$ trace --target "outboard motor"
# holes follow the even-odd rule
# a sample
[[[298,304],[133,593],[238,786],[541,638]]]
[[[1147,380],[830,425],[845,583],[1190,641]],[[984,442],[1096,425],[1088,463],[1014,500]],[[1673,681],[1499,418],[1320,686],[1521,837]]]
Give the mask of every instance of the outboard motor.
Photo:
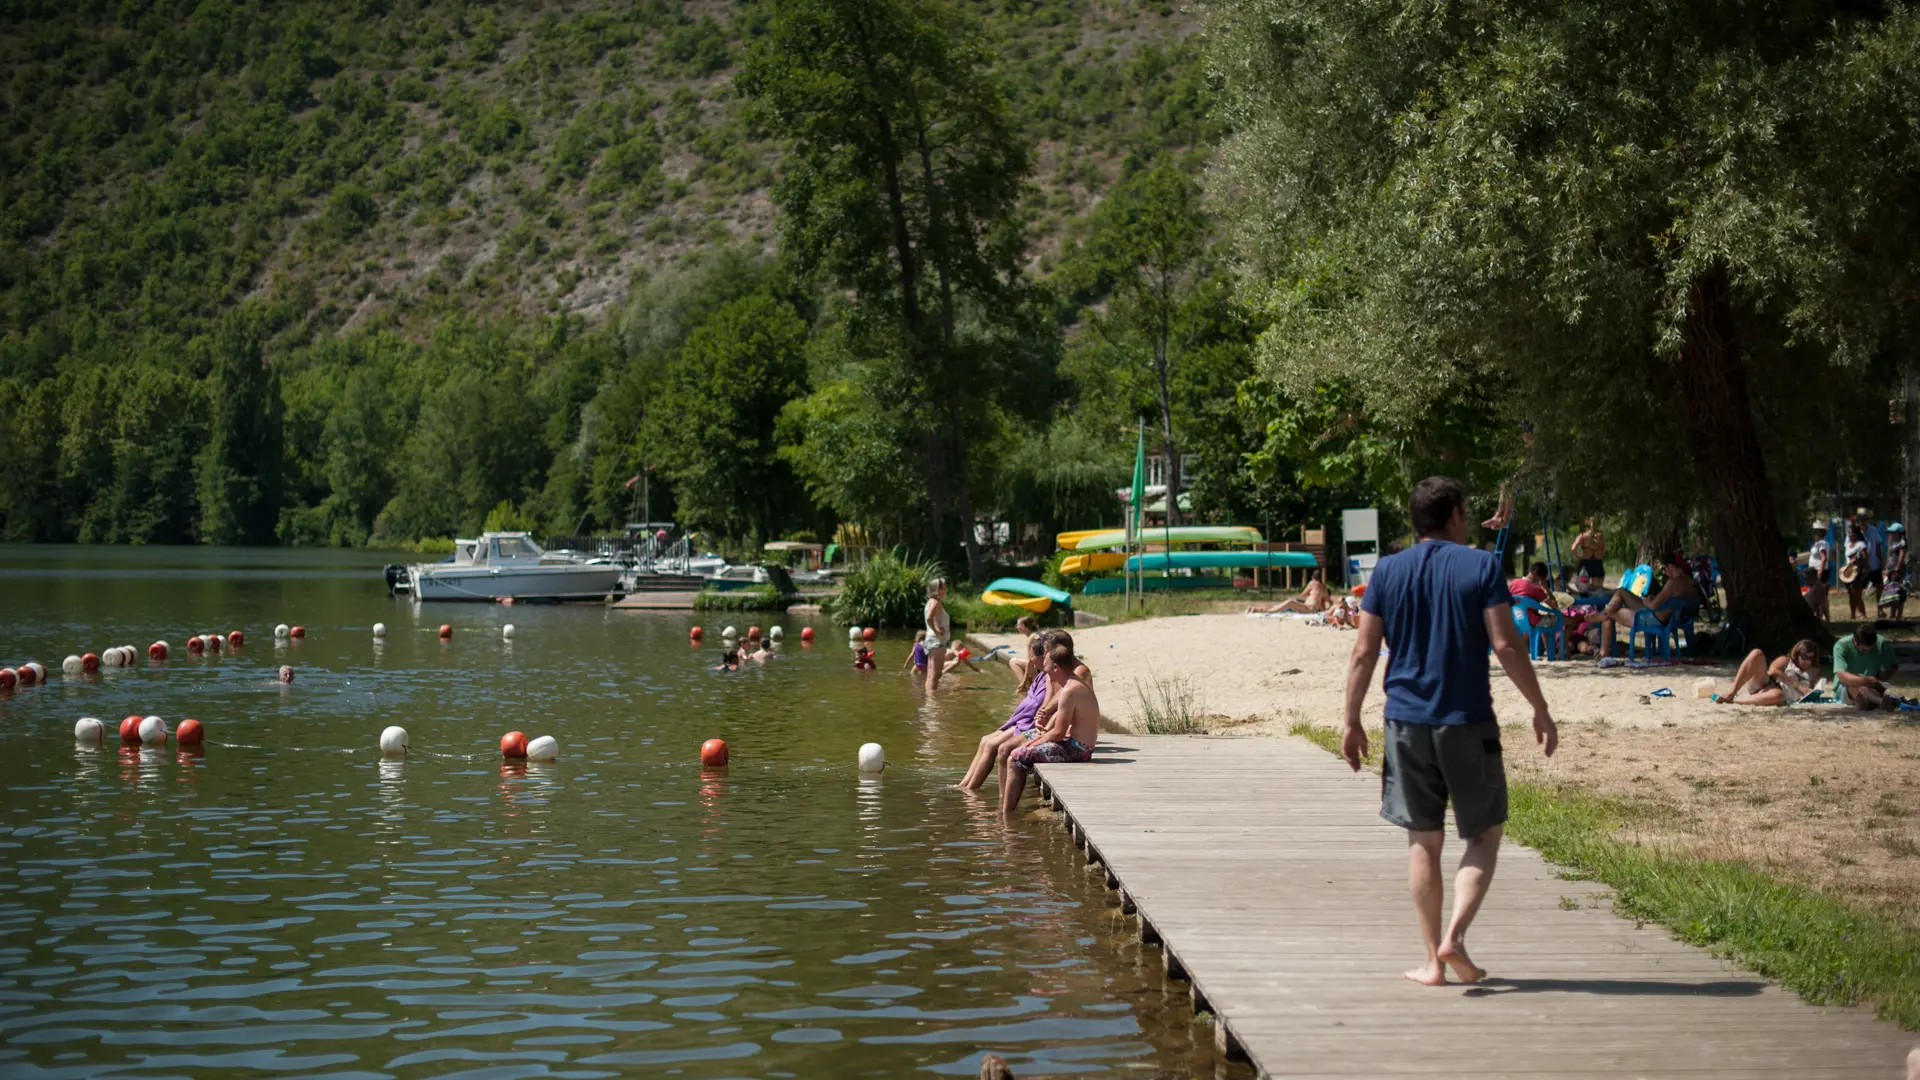
[[[388,564],[384,569],[384,576],[391,596],[409,589],[409,582],[406,565],[402,564]]]

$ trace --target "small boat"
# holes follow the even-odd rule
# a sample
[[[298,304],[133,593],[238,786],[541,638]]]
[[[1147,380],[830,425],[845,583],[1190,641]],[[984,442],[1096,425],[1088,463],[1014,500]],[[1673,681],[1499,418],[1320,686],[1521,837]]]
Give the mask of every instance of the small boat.
[[[456,551],[450,561],[409,565],[408,578],[414,598],[419,601],[576,600],[599,600],[620,591],[623,568],[605,559],[580,560],[547,553],[525,532],[490,532],[477,539],[455,539]]]

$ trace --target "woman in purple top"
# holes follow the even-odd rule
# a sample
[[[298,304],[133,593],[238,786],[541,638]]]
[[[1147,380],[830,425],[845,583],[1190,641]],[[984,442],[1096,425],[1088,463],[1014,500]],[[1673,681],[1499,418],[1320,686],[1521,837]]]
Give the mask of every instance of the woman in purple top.
[[[1015,710],[1003,725],[980,739],[976,754],[965,777],[959,787],[963,790],[978,790],[992,770],[1002,748],[1010,748],[1023,744],[1033,737],[1037,715],[1046,698],[1048,681],[1041,673],[1044,644],[1042,636],[1034,633],[1028,640],[1028,657],[1020,690],[1022,696]]]

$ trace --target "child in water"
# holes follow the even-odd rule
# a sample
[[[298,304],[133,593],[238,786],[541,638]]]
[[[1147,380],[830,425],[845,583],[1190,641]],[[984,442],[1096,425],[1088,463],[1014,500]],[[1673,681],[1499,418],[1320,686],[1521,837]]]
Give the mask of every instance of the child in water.
[[[873,670],[877,666],[872,648],[862,644],[856,651],[854,657],[854,670]]]
[[[715,671],[738,671],[740,666],[740,652],[736,649],[729,649],[723,653],[720,664],[716,666]]]
[[[927,670],[927,662],[925,644],[926,633],[924,629],[916,632],[912,651],[903,666],[902,670],[912,669],[916,678],[923,677]]]

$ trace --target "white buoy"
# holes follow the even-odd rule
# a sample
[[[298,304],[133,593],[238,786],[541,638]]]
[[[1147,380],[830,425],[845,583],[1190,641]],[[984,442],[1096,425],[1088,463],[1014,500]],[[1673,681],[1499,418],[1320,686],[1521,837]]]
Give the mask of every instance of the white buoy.
[[[84,671],[84,662],[80,656],[69,654],[62,662],[63,673],[69,677],[81,675]]]
[[[504,640],[511,641],[515,635],[515,628],[514,624],[508,623],[503,626],[502,631],[502,636]]]
[[[409,749],[409,740],[407,731],[399,726],[389,726],[382,731],[379,740],[379,745],[383,755],[389,757],[406,757]]]
[[[99,719],[88,717],[82,717],[76,722],[74,733],[76,743],[92,746],[102,745],[104,738],[104,725]]]
[[[372,628],[373,637],[376,639],[383,639],[386,635],[386,625],[382,622],[376,622]]]
[[[102,665],[106,667],[119,667],[124,665],[124,658],[120,647],[114,646],[106,649],[101,655]]]
[[[774,625],[768,630],[767,635],[771,640],[778,641],[784,638],[784,631],[782,627],[778,625]]]
[[[883,770],[885,766],[884,752],[880,743],[870,742],[862,745],[858,752],[858,768],[863,773],[877,773]]]
[[[273,635],[276,640],[285,640],[289,638],[290,634],[290,627],[286,624],[277,624],[274,629]]]
[[[737,638],[737,631],[736,627],[730,624],[725,627],[721,632],[721,636],[728,639]]]
[[[848,633],[848,639],[851,641],[861,640],[863,636],[862,629],[858,626],[850,626]]]
[[[528,743],[526,749],[526,756],[528,761],[549,761],[557,758],[559,751],[559,746],[556,740],[550,736],[541,736]]]
[[[139,725],[138,731],[141,742],[146,745],[160,745],[166,742],[169,732],[164,720],[156,715],[151,715],[144,718]]]

